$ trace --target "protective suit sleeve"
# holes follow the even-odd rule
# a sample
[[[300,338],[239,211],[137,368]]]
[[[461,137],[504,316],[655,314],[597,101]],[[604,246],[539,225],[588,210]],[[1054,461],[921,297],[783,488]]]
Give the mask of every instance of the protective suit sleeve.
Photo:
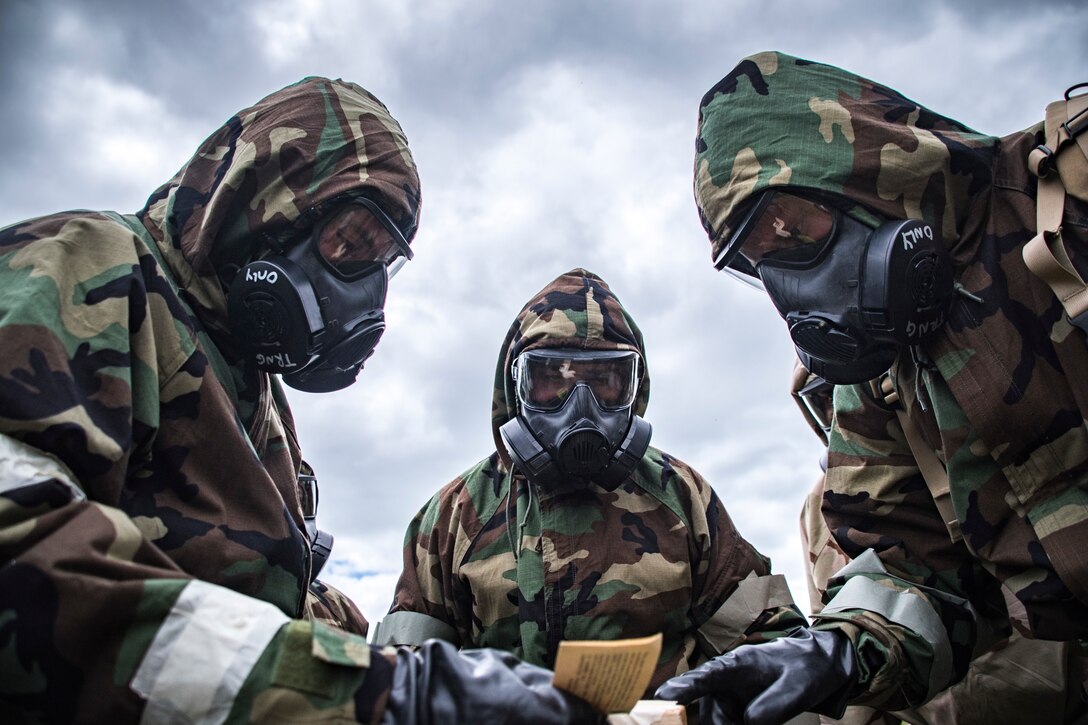
[[[292,606],[301,604],[305,562],[298,531],[281,496],[295,481],[282,438],[269,432],[265,457],[244,429],[224,387],[232,383],[214,373],[196,338],[191,316],[153,258],[127,228],[97,213],[71,213],[35,220],[0,231],[0,721],[101,722],[163,721],[169,712],[190,721],[250,719],[234,709],[240,697],[255,697],[261,663],[275,661]],[[234,546],[203,570],[268,593],[268,601],[195,578],[178,560],[213,557]],[[357,702],[367,687],[366,667],[337,665],[335,682]],[[298,660],[318,659],[311,643],[294,647]],[[282,540],[282,553],[274,563],[249,545],[267,552]],[[381,683],[365,706],[380,710]],[[242,484],[246,473],[261,479],[251,487]],[[220,426],[210,433],[203,425],[210,419]],[[281,697],[270,691],[261,703]],[[279,465],[273,476],[265,460]]]
[[[866,386],[837,386],[827,474],[822,511],[838,545],[854,561],[829,581],[824,609],[814,618],[816,629],[838,630],[850,638],[856,651],[866,688],[856,702],[884,709],[902,709],[920,704],[963,677],[976,647],[988,647],[991,628],[977,615],[980,606],[991,612],[1004,606],[991,600],[1001,592],[984,584],[990,580],[960,541],[953,542],[911,453],[894,412],[872,398]],[[965,576],[980,584],[972,588],[970,601],[963,583]]]
[[[808,623],[795,605],[785,580],[781,575],[758,575],[753,571],[738,584],[736,588],[722,605],[698,630],[699,643],[707,657],[712,657],[745,644],[769,641],[795,628],[804,626]]]
[[[115,721],[201,719],[218,722],[250,721],[267,708],[304,707],[307,713],[340,717],[366,712],[366,722],[380,717],[390,679],[388,663],[371,678],[371,662],[365,640],[322,624],[291,620],[274,605],[187,576],[143,537],[131,520],[116,509],[88,500],[65,466],[56,459],[9,436],[0,433],[0,555],[5,563],[0,572],[0,608],[5,646],[0,647],[0,696],[12,716],[43,715],[61,721],[83,718]],[[78,685],[90,677],[87,673],[104,673],[92,690]],[[317,688],[325,699],[316,701],[303,695]]]
[[[471,603],[461,601],[456,588],[454,561],[460,527],[460,510],[457,479],[437,493],[412,519],[405,532],[403,554],[403,568],[397,584],[389,614],[380,624],[381,644],[420,645],[426,640],[437,637],[461,646],[471,646]]]
[[[770,561],[753,547],[740,533],[713,488],[696,472],[673,461],[673,465],[683,477],[691,477],[692,483],[688,489],[693,497],[690,507],[692,546],[701,555],[693,564],[693,592],[691,615],[697,627],[697,640],[703,658],[711,658],[742,644],[766,641],[807,622],[795,605],[784,578],[771,573]]]

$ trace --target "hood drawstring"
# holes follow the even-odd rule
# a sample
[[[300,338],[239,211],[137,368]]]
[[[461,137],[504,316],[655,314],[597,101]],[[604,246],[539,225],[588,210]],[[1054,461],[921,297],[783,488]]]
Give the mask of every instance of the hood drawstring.
[[[960,294],[960,295],[977,303],[983,303],[983,299],[977,295],[969,291],[957,280],[954,284],[954,292]]]
[[[931,359],[920,345],[911,345],[910,351],[914,369],[913,383],[915,396],[923,413],[928,410],[925,400],[922,393],[926,390],[926,397],[928,397],[928,390],[922,377],[923,374],[928,374],[936,368]]]

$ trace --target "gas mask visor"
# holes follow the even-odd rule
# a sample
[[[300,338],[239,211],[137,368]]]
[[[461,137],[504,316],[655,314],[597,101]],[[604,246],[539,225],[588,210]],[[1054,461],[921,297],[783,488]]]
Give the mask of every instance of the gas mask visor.
[[[376,203],[364,197],[354,196],[337,200],[328,213],[314,207],[306,215],[319,218],[302,238],[246,265],[233,276],[228,292],[228,312],[231,330],[241,355],[253,362],[258,369],[282,375],[286,385],[308,392],[327,392],[344,388],[353,383],[364,361],[371,355],[385,328],[384,305],[388,281],[413,254],[406,237]]]
[[[333,546],[334,537],[330,534],[317,528],[317,514],[319,498],[319,490],[316,476],[311,473],[300,472],[298,476],[300,503],[302,508],[305,527],[311,550],[311,570],[310,579],[311,583],[316,580],[323,567],[328,560]]]
[[[789,328],[799,357],[806,368],[836,385],[864,382],[887,370],[902,347],[917,345],[944,324],[954,285],[952,267],[942,241],[927,221],[916,219],[882,220],[871,226],[853,213],[846,214],[815,197],[770,189],[757,196],[716,260],[719,269],[726,267],[750,278],[757,277]]]
[[[839,222],[839,211],[815,200],[791,193],[768,189],[754,198],[729,240],[714,261],[715,268],[727,272],[749,286],[764,290],[757,268],[763,263],[780,266],[803,268],[815,264],[826,252],[835,238]]]
[[[365,197],[352,197],[326,219],[314,226],[313,239],[321,259],[340,279],[351,280],[367,274],[374,266],[380,264],[385,266],[388,278],[392,278],[413,255],[410,245],[399,229],[376,203]]]
[[[602,410],[615,411],[629,408],[634,403],[639,381],[639,357],[636,351],[568,350],[530,350],[520,354],[513,365],[513,376],[516,382],[518,399],[523,406],[538,411],[554,411],[563,406],[577,385],[584,384],[592,394],[597,404]]]

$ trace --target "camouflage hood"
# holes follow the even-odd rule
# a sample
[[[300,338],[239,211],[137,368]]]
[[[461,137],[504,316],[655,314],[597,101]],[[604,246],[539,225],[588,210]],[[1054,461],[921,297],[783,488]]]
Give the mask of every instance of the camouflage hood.
[[[416,232],[420,203],[420,181],[402,129],[384,105],[364,89],[348,82],[315,77],[305,79],[272,94],[234,116],[207,138],[177,174],[153,193],[137,216],[154,238],[176,283],[186,292],[202,321],[214,332],[226,326],[226,300],[218,274],[242,266],[270,249],[303,233],[323,213],[350,195],[365,195],[377,201],[410,241]]]
[[[866,215],[873,212],[887,219],[923,219],[941,231],[950,248],[983,221],[988,203],[996,139],[928,110],[893,90],[833,66],[815,63],[773,51],[747,57],[705,95],[700,104],[693,187],[701,220],[709,235],[716,258],[739,220],[736,210],[750,197],[771,186],[785,186],[838,194],[859,206],[847,211],[871,225],[879,220]]]
[[[642,359],[642,375],[634,406],[634,414],[643,416],[649,398],[649,377],[643,337],[638,327],[606,283],[593,273],[578,268],[561,275],[532,297],[513,322],[501,347],[497,364],[492,412],[492,429],[496,447],[504,464],[509,467],[510,461],[498,429],[517,415],[517,397],[511,370],[512,364],[523,351],[534,349],[572,348],[590,350],[635,350]]]

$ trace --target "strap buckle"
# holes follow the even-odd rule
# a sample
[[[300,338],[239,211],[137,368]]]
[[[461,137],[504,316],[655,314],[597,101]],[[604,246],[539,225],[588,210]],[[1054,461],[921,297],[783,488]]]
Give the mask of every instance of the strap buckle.
[[[1071,324],[1088,334],[1088,310],[1075,316],[1066,314]]]
[[[1086,107],[1060,125],[1068,134],[1071,139],[1076,137],[1081,133],[1088,129],[1088,107]],[[1088,88],[1088,82],[1082,82],[1069,87],[1065,92],[1064,97],[1067,102],[1073,99],[1073,92],[1080,88]]]
[[[1049,131],[1047,140],[1053,147],[1043,144],[1039,145],[1028,154],[1028,168],[1039,178],[1044,179],[1056,169],[1056,157],[1068,144],[1076,142],[1077,137],[1088,129],[1088,104],[1069,118],[1057,124],[1052,138]],[[1088,87],[1088,83],[1078,83],[1065,90],[1064,99],[1065,103],[1057,102],[1048,107],[1048,124],[1050,120],[1050,108],[1060,104],[1071,113],[1074,107],[1069,105],[1071,101],[1078,100],[1081,94],[1073,94],[1077,89]]]
[[[1028,162],[1029,168],[1038,178],[1042,179],[1048,176],[1054,171],[1056,158],[1054,151],[1044,144],[1040,144],[1029,153]]]

